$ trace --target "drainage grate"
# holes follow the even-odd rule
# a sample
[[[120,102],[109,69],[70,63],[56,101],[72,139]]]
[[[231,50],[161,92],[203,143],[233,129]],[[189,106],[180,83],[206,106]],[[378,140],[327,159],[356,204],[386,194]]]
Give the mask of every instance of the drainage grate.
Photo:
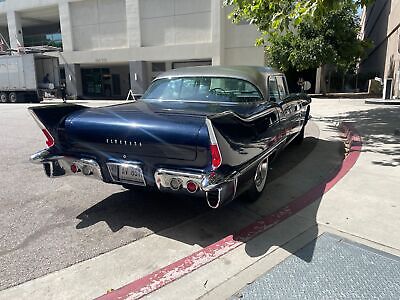
[[[231,299],[350,299],[400,299],[400,258],[341,238],[331,234],[325,233],[316,240],[306,246],[263,275],[234,295]]]

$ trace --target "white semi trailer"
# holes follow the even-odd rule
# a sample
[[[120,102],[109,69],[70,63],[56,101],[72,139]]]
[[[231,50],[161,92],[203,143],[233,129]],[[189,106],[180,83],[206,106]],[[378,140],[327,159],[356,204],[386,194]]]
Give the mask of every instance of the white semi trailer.
[[[8,55],[0,56],[0,102],[4,103],[9,102],[40,102],[46,93],[55,95],[59,89],[60,85],[60,71],[58,58],[41,54],[23,54],[21,55]]]

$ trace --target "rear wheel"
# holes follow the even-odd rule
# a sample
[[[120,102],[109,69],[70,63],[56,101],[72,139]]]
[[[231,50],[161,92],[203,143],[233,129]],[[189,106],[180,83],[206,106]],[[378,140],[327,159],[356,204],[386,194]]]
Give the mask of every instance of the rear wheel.
[[[11,92],[9,95],[9,99],[11,103],[16,103],[18,99],[17,96],[18,95],[14,92]]]
[[[5,103],[8,102],[8,97],[7,93],[3,92],[1,92],[0,95],[0,101],[1,103]]]
[[[269,158],[267,158],[259,164],[254,175],[252,185],[250,189],[245,194],[243,198],[245,202],[252,203],[258,200],[259,197],[263,192],[265,188],[267,179],[269,164]]]

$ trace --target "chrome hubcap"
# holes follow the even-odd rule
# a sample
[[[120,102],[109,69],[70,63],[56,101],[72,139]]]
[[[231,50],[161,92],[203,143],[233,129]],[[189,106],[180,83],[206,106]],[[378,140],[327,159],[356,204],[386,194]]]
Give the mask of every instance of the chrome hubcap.
[[[266,182],[268,170],[268,157],[265,161],[261,162],[257,168],[257,169],[254,180],[255,186],[258,192],[262,192]]]
[[[15,103],[16,101],[16,95],[14,94],[10,94],[10,102]]]

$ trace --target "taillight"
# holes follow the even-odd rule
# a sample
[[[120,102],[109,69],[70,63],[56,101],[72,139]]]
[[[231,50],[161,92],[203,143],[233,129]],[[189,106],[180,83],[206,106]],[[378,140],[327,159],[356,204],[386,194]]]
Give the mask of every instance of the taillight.
[[[186,185],[186,187],[187,191],[191,193],[195,193],[198,189],[198,185],[194,182],[192,181],[188,181]]]
[[[219,150],[218,145],[214,144],[211,144],[210,147],[212,159],[212,166],[214,170],[218,168],[222,164],[222,160],[221,155]]]
[[[47,140],[46,139],[46,144],[49,148],[50,147],[54,146],[55,142],[54,143],[54,139],[46,128],[42,129],[42,131],[44,134]]]
[[[213,170],[215,170],[222,165],[222,158],[214,130],[210,119],[206,119],[206,124],[209,135],[210,141],[210,149],[212,160],[212,166]]]

